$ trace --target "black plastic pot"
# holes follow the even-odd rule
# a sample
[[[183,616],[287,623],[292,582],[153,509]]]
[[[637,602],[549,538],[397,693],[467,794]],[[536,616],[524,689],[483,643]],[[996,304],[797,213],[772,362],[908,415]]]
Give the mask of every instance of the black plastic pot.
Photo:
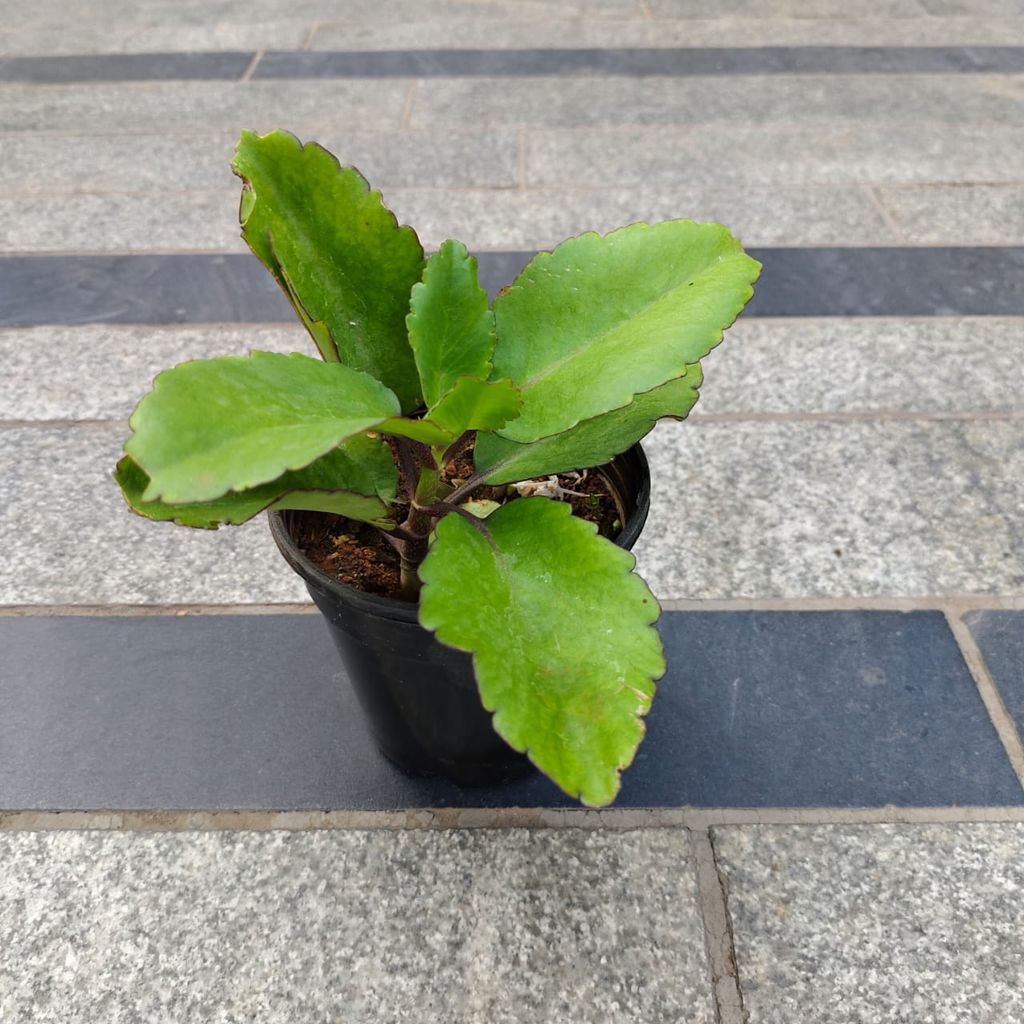
[[[444,646],[418,624],[416,604],[371,595],[347,586],[324,574],[305,557],[292,538],[294,516],[312,513],[271,512],[270,523],[274,539],[286,560],[304,581],[311,596],[324,616],[367,720],[369,730],[382,753],[405,772],[417,775],[444,775],[461,785],[484,785],[509,780],[534,770],[525,756],[511,749],[493,730],[490,715],[481,704],[469,655]],[[634,545],[647,518],[650,499],[649,467],[639,443],[602,468],[620,500],[624,526],[615,543],[628,550]]]

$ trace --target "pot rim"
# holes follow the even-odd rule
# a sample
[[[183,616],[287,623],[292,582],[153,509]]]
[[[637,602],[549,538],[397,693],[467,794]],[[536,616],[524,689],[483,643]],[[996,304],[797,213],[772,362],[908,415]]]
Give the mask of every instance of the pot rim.
[[[404,622],[418,623],[419,602],[409,602],[367,593],[343,583],[323,572],[304,555],[292,538],[285,522],[286,510],[269,510],[267,514],[273,538],[283,557],[308,586],[381,617]],[[613,542],[629,551],[639,537],[647,518],[650,502],[650,479],[649,464],[639,441],[597,469],[604,469],[614,464],[615,459],[627,455],[633,456],[639,464],[641,483],[636,493],[634,510]]]

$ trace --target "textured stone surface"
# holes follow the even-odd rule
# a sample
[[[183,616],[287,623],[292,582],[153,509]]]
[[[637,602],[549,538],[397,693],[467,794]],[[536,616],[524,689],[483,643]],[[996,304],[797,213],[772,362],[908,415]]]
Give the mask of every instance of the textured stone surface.
[[[863,192],[845,188],[784,189],[724,189],[685,187],[652,191],[518,192],[507,190],[452,191],[388,189],[385,198],[402,223],[413,224],[425,245],[436,249],[446,238],[457,237],[473,249],[546,248],[584,230],[607,231],[638,220],[657,221],[682,216],[697,220],[725,222],[749,245],[803,245],[847,243],[884,244],[898,240]],[[0,250],[11,252],[191,250],[220,252],[247,251],[237,225],[238,187],[229,183],[217,192],[167,195],[129,194],[0,199]]]
[[[167,80],[239,80],[255,55],[247,52],[187,53],[173,53],[83,55],[79,56],[0,57],[0,81],[41,83]]]
[[[728,882],[741,990],[752,1024],[820,1024],[839,1020],[853,1024],[890,1024],[895,1021],[961,1024],[965,1021],[1016,1024],[1024,1013],[1024,826],[1007,824],[906,826],[758,827],[715,829],[715,845]]]
[[[430,79],[420,83],[412,116],[412,127],[520,124],[556,127],[594,127],[620,125],[679,125],[717,122],[826,124],[873,121],[892,125],[928,120],[942,125],[976,121],[993,121],[1014,126],[1024,125],[1024,105],[1020,101],[1022,85],[1019,76],[951,75],[828,76],[796,75],[792,76],[743,76],[684,79],[657,77],[646,79],[584,78],[560,79]]]
[[[315,355],[315,347],[299,324],[293,327],[178,328],[153,326],[117,327],[94,325],[79,327],[54,326],[0,330],[0,357],[9,386],[0,395],[0,420],[125,420],[159,371],[186,360],[225,355],[240,355],[254,349],[287,353],[295,351]]]
[[[704,360],[705,383],[693,416],[826,413],[1001,413],[1024,410],[1024,400],[1015,378],[1020,347],[1024,342],[1024,319],[995,317],[968,319],[814,319],[796,320],[740,319],[730,330],[723,344]],[[298,326],[169,327],[94,324],[71,327],[58,325],[0,330],[0,356],[9,386],[0,394],[0,420],[125,419],[159,370],[185,360],[261,350],[313,352],[307,334]]]
[[[188,530],[167,524],[155,524],[129,513],[111,476],[127,432],[121,424],[83,428],[5,428],[0,463],[0,487],[6,497],[0,509],[0,523],[9,540],[0,573],[0,604],[69,603],[73,604],[194,602],[216,604],[305,601],[307,597],[296,576],[283,564],[262,518],[237,529],[214,531]]]
[[[881,14],[880,5],[872,0],[725,0],[716,5],[716,11],[722,15],[736,15],[742,17],[789,17],[820,18],[869,16]],[[705,17],[709,8],[699,0],[648,0],[651,11],[658,17]],[[887,0],[883,7],[884,15],[890,18],[915,18],[927,12],[919,0]]]
[[[3,864],[0,897],[0,1013],[5,1021],[50,1023],[88,1020],[250,1020],[286,1024],[331,1020],[370,1024],[415,1020],[430,1024],[495,1024],[524,1021],[594,1024],[711,1024],[714,1017],[688,843],[683,832],[474,831],[154,834],[0,833]]]
[[[299,810],[384,811],[421,808],[560,808],[577,804],[538,772],[501,785],[461,788],[443,778],[411,778],[397,771],[376,749],[348,678],[318,614],[214,614],[184,615],[0,615],[0,647],[5,651],[0,683],[0,811],[134,811]],[[617,808],[746,807],[1021,806],[1024,795],[941,612],[666,612],[659,624],[668,660],[636,760],[624,774]]]
[[[635,550],[641,570],[659,597],[690,598],[922,595],[953,593],[1024,595],[1024,562],[1020,510],[1024,495],[1024,425],[1023,421],[763,422],[698,423],[661,424],[644,444],[652,467],[652,515]]]
[[[377,24],[362,23],[320,24],[312,40],[313,50],[346,50],[427,47],[508,47],[633,46],[638,47],[768,45],[859,45],[864,46],[929,45],[1003,45],[1022,37],[1024,25],[1019,17],[989,18],[968,17],[895,19],[882,17],[851,18],[840,16],[826,18],[710,16],[714,13],[706,5],[700,17],[672,19],[547,18],[533,19],[521,16],[513,20],[467,19],[454,22],[434,17],[433,8],[426,18],[407,23]],[[131,39],[117,48],[127,48]]]
[[[962,244],[995,245],[1013,243],[1024,237],[1024,186],[957,184],[877,189],[878,197],[889,213],[904,239],[921,244],[933,244],[937,239],[949,240],[959,238]]]
[[[842,125],[737,121],[724,133],[719,125],[580,130],[562,129],[530,131],[527,152],[527,180],[530,186],[648,187],[718,185],[796,185],[956,181],[985,182],[1018,182],[1024,146],[1024,130],[1003,124],[949,124],[938,130],[931,124],[850,123]]]
[[[161,83],[74,85],[0,85],[0,130],[13,132],[32,131],[127,134],[152,132],[157,124],[163,132],[221,131],[232,145],[242,127],[264,131],[283,126],[311,136],[314,132],[397,129],[409,84],[400,80],[378,81],[336,81],[327,82]]]
[[[756,319],[740,319],[728,332],[723,343],[702,362],[706,378],[693,416],[830,412],[853,413],[897,411],[928,414],[1019,411],[1024,409],[1024,397],[1016,382],[1020,349],[1024,341],[1024,319],[985,317],[969,319],[946,318],[903,320],[890,318]]]
[[[0,189],[5,193],[143,192],[151,194],[214,190],[237,192],[241,184],[229,169],[236,140],[233,135],[224,131],[193,135],[60,135],[26,135],[5,150],[5,159],[0,166]],[[375,187],[413,186],[422,188],[509,187],[515,184],[516,144],[513,132],[318,132],[302,141],[318,141],[344,162],[357,166]],[[229,227],[236,222],[235,210],[227,223]],[[157,211],[156,199],[150,198],[151,207]]]
[[[590,229],[605,232],[643,219],[650,222],[681,217],[727,224],[746,245],[893,244],[897,239],[863,191],[847,187],[790,188],[693,186],[685,182],[656,188],[534,191],[472,191],[390,190],[386,199],[403,221],[414,225],[426,245],[436,246],[451,236],[458,238],[474,249],[548,249],[566,238]]]
[[[986,611],[968,613],[964,618],[982,654],[1007,709],[1017,725],[1018,734],[1024,738],[1024,611]]]

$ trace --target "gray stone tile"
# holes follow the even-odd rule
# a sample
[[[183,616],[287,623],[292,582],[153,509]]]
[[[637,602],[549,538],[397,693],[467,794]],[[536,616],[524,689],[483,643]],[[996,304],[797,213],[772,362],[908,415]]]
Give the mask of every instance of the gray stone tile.
[[[811,19],[841,17],[858,17],[883,16],[889,18],[915,18],[928,13],[922,5],[922,0],[887,0],[882,6],[875,0],[720,0],[715,9],[718,14],[760,18],[779,17],[799,17]],[[699,0],[648,0],[651,11],[657,17],[706,17],[708,6]]]
[[[593,127],[620,125],[676,125],[718,122],[828,124],[851,122],[881,122],[889,125],[928,120],[939,125],[994,121],[1013,126],[1024,125],[1024,80],[1014,76],[935,76],[913,75],[854,76],[795,75],[641,79],[573,78],[426,80],[420,84],[412,117],[412,127],[521,124],[526,126]]]
[[[941,238],[947,240],[959,238],[962,244],[1011,244],[1024,238],[1024,185],[981,185],[969,184],[879,188],[876,193],[906,240],[921,244],[931,244]]]
[[[888,1024],[895,1021],[926,1021],[942,1024],[983,1021],[987,1024],[1015,1024],[1024,1014],[1024,906],[1024,827],[1018,823],[902,826],[760,827],[715,829],[715,845],[728,882],[741,991],[752,1024],[818,1024],[840,1020],[854,1024]]]
[[[449,237],[459,238],[473,249],[546,249],[585,230],[606,231],[641,220],[652,222],[680,217],[725,223],[747,245],[891,244],[897,240],[864,192],[847,187],[802,189],[696,186],[681,184],[674,187],[572,191],[420,191],[390,190],[385,197],[403,222],[414,225],[426,245],[436,246]]]
[[[893,319],[741,320],[731,328],[725,342],[704,361],[705,385],[693,416],[885,412],[944,414],[1022,411],[1024,400],[1015,376],[1024,335],[1024,320],[992,318],[905,321]],[[252,349],[312,352],[306,332],[297,325],[274,327],[51,326],[0,330],[0,357],[8,386],[0,395],[0,419],[33,420],[72,419],[125,419],[158,370],[188,359],[243,353]]]
[[[307,601],[304,587],[280,558],[263,518],[229,531],[188,530],[144,520],[129,512],[111,475],[127,435],[124,426],[115,424],[83,428],[33,427],[4,429],[0,468],[0,487],[5,495],[0,520],[9,540],[0,576],[0,605],[51,604],[269,603]]]
[[[156,80],[219,80],[236,81],[241,78],[255,55],[250,52],[162,53],[144,54],[109,54],[68,56],[0,57],[0,80],[8,82],[47,83],[135,81]]]
[[[1024,541],[1020,513],[1024,497],[1024,421],[764,422],[703,422],[696,421],[660,424],[644,444],[652,467],[652,513],[635,551],[639,570],[659,597],[680,599],[913,596],[959,593],[1024,595]]]
[[[77,252],[176,250],[222,252],[246,252],[247,247],[240,237],[238,225],[238,188],[227,184],[219,192],[191,193],[81,195],[44,198],[0,199],[0,252],[35,252],[54,251]]]
[[[142,26],[120,18],[76,22],[72,31],[67,25],[28,26],[23,23],[0,32],[0,54],[11,56],[66,54],[85,54],[177,52],[218,52],[226,50],[254,50],[270,48],[301,48],[314,28],[312,21],[251,19],[228,22],[209,21],[204,24],[167,23]]]
[[[407,78],[563,76],[607,75],[624,77],[786,74],[885,74],[1018,73],[1024,71],[1024,47],[827,46],[747,47],[657,47],[473,48],[444,48],[373,51],[298,52],[275,50],[265,53],[254,66],[253,79]],[[210,54],[165,54],[143,59],[130,55],[68,58],[0,58],[0,77],[15,81],[54,81],[167,78],[196,79],[230,77],[231,57],[242,63],[240,55]]]
[[[714,1020],[693,871],[684,831],[465,830],[280,833],[128,833],[66,832],[1,834],[0,929],[8,972],[0,971],[0,1010],[6,1020],[51,1024],[75,1020],[242,1020],[295,1024],[333,1019],[362,1024],[415,1020],[430,1024],[500,1024],[519,1021],[636,1024],[710,1024]]]
[[[1024,340],[1024,320],[993,318],[916,320],[883,319],[814,319],[773,321],[741,318],[729,331],[723,344],[704,360],[705,382],[694,416],[712,414],[901,412],[922,414],[1024,411],[1024,397],[1018,384],[1019,356]]]
[[[187,360],[224,355],[240,355],[254,349],[286,353],[295,351],[316,354],[305,330],[297,324],[293,327],[247,327],[181,328],[150,326],[56,326],[0,330],[0,358],[8,385],[0,395],[0,420],[126,420],[158,371]]]
[[[1019,0],[918,0],[929,14],[948,17],[953,16],[1019,17],[1024,14],[1024,4]]]
[[[584,17],[504,20],[465,19],[454,22],[427,16],[410,22],[386,24],[361,23],[323,24],[318,27],[312,43],[312,50],[381,50],[432,47],[496,48],[618,46],[653,47],[682,46],[851,45],[863,46],[932,45],[1009,45],[1024,37],[1024,24],[1017,18],[887,18],[727,17],[710,18],[705,10],[705,17],[672,19],[597,19]]]
[[[86,89],[76,85],[0,85],[0,131],[24,131],[120,134],[151,133],[158,124],[163,132],[225,132],[232,144],[243,127],[264,131],[283,126],[308,135],[314,132],[397,129],[408,86],[403,80],[376,81],[196,83],[97,84]]]
[[[823,124],[736,122],[725,129],[717,124],[649,128],[531,131],[528,137],[527,180],[531,186],[652,187],[671,185],[801,185],[871,183],[1018,182],[1024,154],[1024,130],[994,123],[945,125],[871,123]]]
[[[199,135],[24,135],[5,149],[5,159],[0,166],[0,193],[139,192],[238,190],[241,184],[229,169],[236,141],[234,134],[219,132]],[[356,165],[375,187],[413,186],[438,188],[509,187],[516,183],[516,141],[513,131],[481,131],[469,132],[332,132],[303,137],[303,141],[318,141],[346,163]]]

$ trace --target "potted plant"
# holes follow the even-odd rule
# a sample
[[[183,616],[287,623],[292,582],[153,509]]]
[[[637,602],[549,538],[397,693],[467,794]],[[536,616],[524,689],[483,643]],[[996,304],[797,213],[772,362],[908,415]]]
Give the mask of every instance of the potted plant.
[[[627,553],[646,515],[646,465],[637,443],[661,417],[685,418],[697,398],[703,359],[748,301],[760,268],[723,226],[680,220],[580,235],[536,256],[490,308],[472,257],[454,240],[426,259],[416,234],[397,221],[360,174],[314,144],[303,145],[291,134],[244,132],[232,166],[243,182],[240,216],[243,237],[286,293],[322,357],[265,353],[187,362],[161,373],[130,418],[131,434],[115,475],[131,508],[145,517],[201,528],[241,523],[269,509],[275,539],[324,612],[383,752],[409,769],[443,771],[460,781],[487,781],[530,762],[587,805],[610,804],[643,736],[643,718],[666,665],[654,624],[661,611]]]

